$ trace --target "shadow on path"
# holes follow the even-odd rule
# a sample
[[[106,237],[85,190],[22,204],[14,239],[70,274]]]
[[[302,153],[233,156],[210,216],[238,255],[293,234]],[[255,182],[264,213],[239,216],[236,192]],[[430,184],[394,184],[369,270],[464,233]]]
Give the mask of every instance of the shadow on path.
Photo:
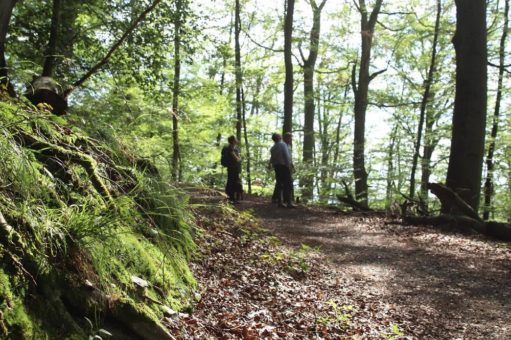
[[[239,209],[251,209],[261,221],[261,225],[292,245],[306,244],[320,249],[322,253],[342,275],[349,278],[355,294],[394,304],[405,310],[410,322],[427,323],[435,338],[451,338],[452,333],[461,338],[511,339],[511,246],[477,236],[448,233],[425,227],[411,227],[386,224],[383,216],[373,215],[345,215],[329,209],[299,207],[295,209],[277,208],[262,198],[250,198],[241,205]]]

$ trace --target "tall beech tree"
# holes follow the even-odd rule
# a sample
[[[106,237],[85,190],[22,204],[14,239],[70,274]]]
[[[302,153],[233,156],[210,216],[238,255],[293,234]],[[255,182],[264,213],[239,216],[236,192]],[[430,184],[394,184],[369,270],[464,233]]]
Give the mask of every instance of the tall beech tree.
[[[486,0],[456,0],[456,30],[453,40],[456,56],[456,89],[454,111],[452,122],[452,139],[446,183],[448,187],[459,194],[477,212],[479,205],[484,149],[487,100],[487,42],[486,19]],[[444,212],[449,212],[452,208],[444,204],[442,208]]]
[[[492,128],[490,138],[490,142],[486,159],[486,165],[487,169],[486,178],[484,186],[484,196],[483,219],[489,220],[492,203],[492,198],[494,191],[493,175],[494,169],[494,155],[499,124],[500,110],[503,92],[503,83],[505,68],[505,52],[506,42],[509,25],[509,0],[505,0],[503,17],[504,15],[504,22],[502,34],[500,39],[499,50],[498,78],[497,87],[497,91],[493,116]]]
[[[283,133],[292,132],[293,102],[293,90],[294,83],[292,53],[292,44],[293,22],[295,0],[286,0],[285,5],[284,39],[284,51],[285,73],[284,96],[284,110]]]
[[[367,179],[368,175],[365,166],[365,120],[368,103],[368,96],[369,84],[381,71],[370,74],[369,71],[374,30],[383,0],[376,0],[373,9],[369,14],[365,0],[359,0],[357,8],[361,16],[360,26],[361,42],[361,46],[358,75],[358,82],[356,78],[356,66],[353,67],[352,88],[355,96],[354,113],[355,119],[354,126],[354,143],[353,166],[355,182],[355,198],[364,206],[368,206],[368,188]]]
[[[306,58],[300,46],[299,49],[303,64],[304,88],[304,123],[303,160],[304,164],[310,169],[312,165],[314,156],[313,154],[315,141],[314,130],[315,103],[314,80],[315,67],[318,56],[320,36],[321,20],[321,12],[327,2],[324,0],[318,5],[315,0],[309,0],[313,16],[313,24],[310,32],[309,45],[309,52]],[[313,175],[311,171],[307,171],[302,181],[302,196],[306,199],[311,199],[313,195]]]

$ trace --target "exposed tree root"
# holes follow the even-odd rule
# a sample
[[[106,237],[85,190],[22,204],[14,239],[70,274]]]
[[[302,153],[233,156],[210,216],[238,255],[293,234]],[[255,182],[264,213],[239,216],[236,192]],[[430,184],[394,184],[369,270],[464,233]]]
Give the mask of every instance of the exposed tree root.
[[[454,213],[460,212],[460,213],[478,221],[482,221],[482,220],[474,209],[466,202],[455,192],[446,186],[438,183],[428,183],[428,188],[432,193],[436,195],[441,202],[442,207],[450,207],[448,210]]]
[[[496,238],[505,241],[511,241],[511,225],[497,222],[485,222],[477,220],[467,216],[457,215],[440,215],[436,216],[428,216],[424,217],[408,216],[403,218],[404,224],[415,225],[448,226],[453,229],[461,229],[461,230],[469,228],[482,234]]]
[[[97,172],[97,162],[90,156],[76,151],[72,151],[65,148],[45,141],[31,135],[21,130],[18,131],[18,136],[24,145],[29,148],[37,151],[46,157],[54,157],[64,161],[69,161],[77,164],[83,167],[89,176],[92,184],[99,194],[110,203],[112,202],[112,196],[101,177]]]

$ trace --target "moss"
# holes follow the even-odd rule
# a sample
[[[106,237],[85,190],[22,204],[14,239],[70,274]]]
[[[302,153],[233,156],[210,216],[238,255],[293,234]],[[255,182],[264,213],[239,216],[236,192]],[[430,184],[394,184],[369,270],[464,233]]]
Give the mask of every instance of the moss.
[[[26,310],[22,299],[24,295],[22,286],[18,291],[12,287],[9,275],[6,274],[3,269],[0,269],[0,310],[2,318],[0,320],[1,333],[4,337],[13,339],[22,338],[32,338],[34,334],[33,324]]]
[[[121,143],[114,143],[116,150],[89,138],[78,129],[66,127],[64,118],[49,116],[19,102],[0,102],[0,211],[19,238],[19,242],[9,237],[0,240],[0,253],[11,251],[18,263],[10,263],[18,274],[10,277],[0,269],[0,337],[23,338],[50,338],[81,336],[78,326],[82,325],[85,310],[102,309],[93,312],[102,315],[108,315],[107,302],[119,301],[119,319],[128,322],[130,315],[146,327],[158,327],[161,314],[160,302],[176,310],[187,308],[192,300],[192,291],[196,284],[187,262],[195,248],[190,231],[192,219],[186,210],[185,197],[169,184],[129,167],[137,157],[129,154]],[[151,284],[144,292],[131,281],[133,276],[141,277]],[[76,304],[68,303],[73,296],[65,292],[82,292],[81,301],[75,296]],[[90,304],[77,313],[70,309],[78,309],[86,302]],[[87,281],[92,282],[94,290],[84,285]],[[67,320],[61,325],[55,325],[58,320]],[[165,330],[161,327],[158,332],[164,336]],[[33,276],[37,286],[31,282]]]
[[[132,281],[132,276],[140,277],[147,281],[165,294],[165,298],[162,302],[170,304],[174,308],[179,309],[180,306],[187,304],[190,298],[192,289],[195,285],[195,281],[189,269],[185,256],[177,251],[169,244],[154,244],[144,237],[125,230],[119,232],[116,238],[100,243],[91,243],[90,253],[95,267],[102,282],[102,286],[107,288],[114,284],[129,292],[134,293],[137,289]],[[179,290],[185,290],[185,295],[181,294]]]

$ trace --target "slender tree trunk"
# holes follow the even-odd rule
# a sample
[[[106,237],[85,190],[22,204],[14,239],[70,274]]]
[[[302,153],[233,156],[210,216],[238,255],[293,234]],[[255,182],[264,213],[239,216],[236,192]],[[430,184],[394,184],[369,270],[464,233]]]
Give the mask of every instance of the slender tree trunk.
[[[387,158],[387,174],[386,183],[387,181],[386,189],[386,195],[385,208],[388,209],[390,208],[392,203],[394,190],[393,190],[395,178],[394,160],[397,131],[397,124],[396,122],[394,126],[393,126],[390,138],[390,143],[388,147]]]
[[[258,76],[256,80],[256,86],[255,93],[253,97],[251,108],[250,115],[257,115],[259,111],[260,103],[260,98],[259,98],[261,90],[263,77],[262,76]]]
[[[179,105],[180,85],[181,61],[181,37],[180,33],[182,24],[183,16],[182,0],[175,0],[174,27],[174,78],[173,85],[172,116],[173,127],[172,132],[173,145],[172,160],[172,177],[173,181],[177,181],[179,176],[180,151],[179,138],[179,123],[180,109]]]
[[[8,70],[5,57],[5,46],[7,33],[10,20],[12,13],[14,7],[18,0],[2,0],[0,3],[0,84],[5,84],[9,81],[7,80],[8,74]]]
[[[60,16],[61,8],[61,0],[53,0],[52,19],[51,17],[50,35],[48,45],[44,59],[44,65],[43,67],[42,76],[49,77],[53,77],[54,73],[56,60],[57,50],[57,45],[59,37]]]
[[[242,128],[242,100],[241,96],[242,86],[241,55],[240,40],[241,25],[240,18],[240,0],[235,0],[235,71],[236,93],[236,137],[239,142],[241,140]]]
[[[488,152],[486,160],[487,172],[484,187],[484,202],[483,219],[487,221],[490,217],[490,213],[492,206],[492,199],[494,192],[493,176],[494,168],[493,161],[498,130],[500,111],[500,107],[503,89],[503,82],[505,67],[505,52],[507,33],[509,25],[509,0],[505,0],[504,21],[503,33],[500,40],[499,53],[499,67],[497,91],[495,106],[494,111],[492,128]]]
[[[292,51],[292,44],[293,22],[295,0],[286,0],[286,8],[284,28],[284,50],[285,72],[284,97],[284,110],[283,133],[292,132],[293,102],[293,88],[294,84],[293,74]]]
[[[318,55],[321,23],[321,12],[327,0],[323,0],[319,6],[316,4],[315,0],[309,0],[313,14],[313,24],[310,32],[309,49],[309,54],[306,59],[302,53],[304,80],[304,131],[303,154],[303,161],[307,169],[305,176],[301,179],[302,185],[302,195],[304,199],[309,200],[313,198],[313,178],[312,165],[314,158],[314,147],[315,143],[314,128],[315,104],[314,77],[315,67]]]
[[[424,208],[427,209],[428,205],[428,192],[429,190],[427,186],[431,175],[431,161],[432,155],[436,146],[436,142],[433,141],[433,130],[434,118],[432,117],[432,113],[426,113],[426,123],[425,128],[424,139],[423,154],[421,162],[421,183],[420,194],[421,200],[424,204]]]
[[[438,40],[442,5],[440,0],[436,0],[437,7],[435,24],[430,63],[428,71],[427,77],[424,83],[424,89],[423,96],[421,101],[420,110],[419,123],[417,129],[417,139],[415,143],[415,147],[413,157],[410,181],[409,197],[413,200],[415,193],[415,179],[418,162],[423,130],[425,119],[427,105],[430,97],[431,87],[433,83],[436,66],[436,61]]]
[[[369,73],[369,69],[374,29],[378,15],[380,11],[382,0],[376,0],[372,11],[369,17],[366,5],[365,0],[359,0],[359,5],[361,17],[361,50],[360,65],[358,75],[358,83],[357,85],[353,76],[353,88],[355,96],[354,112],[355,118],[353,163],[355,182],[355,195],[357,200],[365,206],[368,206],[368,194],[367,173],[365,167],[365,121],[368,102],[368,96],[369,84],[372,78]]]
[[[456,32],[453,39],[456,55],[456,90],[452,129],[452,139],[447,177],[447,186],[459,194],[476,212],[479,207],[485,135],[487,95],[487,43],[486,20],[486,0],[456,0],[457,14]],[[442,210],[447,213],[452,208],[443,206]]]
[[[220,95],[223,95],[225,86],[225,79],[227,64],[227,56],[224,51],[223,53],[222,51],[222,69],[220,83]],[[229,28],[229,34],[228,45],[230,46],[232,40],[233,20],[233,16],[231,11],[230,23]]]
[[[345,112],[344,105],[342,104],[341,103],[339,111],[339,115],[337,123],[334,148],[333,165],[330,177],[333,179],[335,176],[336,172],[336,168],[338,164],[339,155],[340,151],[340,142],[341,144],[340,137],[342,124],[342,120]],[[343,103],[346,103],[349,90],[349,84],[350,83],[346,84],[344,93],[343,98]]]
[[[251,158],[250,147],[248,137],[248,135],[246,117],[246,103],[244,91],[243,86],[242,88],[242,108],[243,106],[242,112],[243,126],[244,136],[244,140],[246,151],[246,155],[245,160],[246,158],[247,179],[248,193],[250,194],[252,193],[251,182]]]
[[[320,189],[320,197],[323,201],[328,197],[329,193],[331,187],[332,179],[329,175],[329,165],[331,153],[331,143],[328,131],[330,127],[330,111],[325,104],[325,98],[323,98],[323,128],[320,136],[321,144],[321,154]],[[320,111],[318,107],[318,121],[320,121],[319,113]]]

